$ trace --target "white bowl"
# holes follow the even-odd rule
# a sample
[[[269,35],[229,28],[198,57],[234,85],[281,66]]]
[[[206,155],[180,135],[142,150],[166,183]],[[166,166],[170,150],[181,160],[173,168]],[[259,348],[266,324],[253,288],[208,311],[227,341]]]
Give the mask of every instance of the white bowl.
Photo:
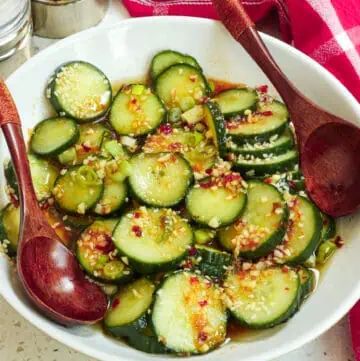
[[[159,50],[170,48],[189,53],[197,58],[208,76],[253,85],[268,83],[267,79],[245,52],[228,34],[220,24],[210,20],[181,17],[127,19],[114,26],[88,30],[61,41],[31,59],[16,72],[7,82],[18,106],[25,130],[50,114],[50,109],[44,96],[44,89],[50,73],[63,62],[78,59],[85,60],[95,64],[106,73],[112,82],[140,77],[147,72],[152,55]],[[347,244],[339,251],[323,276],[317,291],[303,306],[300,311],[283,327],[249,343],[231,343],[216,351],[196,358],[196,360],[261,361],[269,360],[295,349],[318,336],[345,315],[360,297],[360,236],[360,213],[350,218],[342,219],[339,223],[341,233]],[[50,321],[33,309],[24,296],[13,269],[4,257],[0,257],[0,293],[17,311],[34,325],[57,340],[81,352],[104,361],[147,361],[156,357],[132,349],[92,328],[64,328]],[[360,122],[360,108],[357,102],[341,84],[325,70],[309,58],[287,45],[264,34],[263,38],[280,66],[297,87],[318,104],[340,116],[355,122]],[[4,139],[0,137],[0,163],[8,155]],[[4,175],[0,174],[0,188],[4,187]],[[5,194],[1,193],[0,201],[5,202]],[[161,355],[162,360],[174,358]]]

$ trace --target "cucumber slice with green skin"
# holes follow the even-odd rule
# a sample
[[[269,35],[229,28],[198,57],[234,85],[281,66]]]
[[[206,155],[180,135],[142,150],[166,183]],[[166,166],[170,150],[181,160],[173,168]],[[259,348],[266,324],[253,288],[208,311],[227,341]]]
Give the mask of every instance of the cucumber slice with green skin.
[[[334,218],[331,217],[323,213],[321,213],[322,222],[323,224],[321,234],[321,240],[324,241],[335,237],[336,233],[336,224]]]
[[[85,159],[91,156],[97,155],[100,153],[103,140],[109,131],[104,125],[103,123],[89,123],[85,124],[81,124],[79,127],[80,136],[75,145],[69,148],[63,152],[58,155],[58,159],[61,164],[69,166],[82,164]]]
[[[232,258],[230,254],[226,252],[222,251],[210,247],[199,245],[197,245],[192,249],[188,252],[191,253],[191,262],[194,267],[199,270],[202,274],[219,280],[223,278],[228,269],[232,262]]]
[[[226,182],[223,182],[224,178],[211,178],[203,181],[193,186],[188,193],[186,197],[186,208],[193,220],[200,224],[202,224],[214,229],[228,225],[235,221],[242,213],[245,207],[247,199],[246,192],[242,187],[240,177],[237,173],[231,173],[231,175],[238,175],[239,179],[235,177],[233,181],[237,182],[237,186]]]
[[[220,157],[223,157],[227,153],[226,146],[226,138],[225,121],[223,116],[217,104],[209,101],[203,105],[204,113],[204,121],[207,126],[208,130],[211,135],[210,138],[212,138],[216,147],[217,147],[218,151]]]
[[[103,167],[104,177],[104,191],[101,198],[94,208],[94,213],[104,217],[119,211],[125,204],[127,199],[128,189],[127,183],[125,181],[129,172],[129,164],[127,160],[123,160],[119,158],[118,160],[106,160]],[[102,172],[102,159],[97,162],[98,164],[93,165],[97,171]],[[89,165],[93,166],[90,161]]]
[[[31,151],[40,156],[51,156],[59,154],[74,144],[78,139],[80,134],[79,131],[78,126],[73,119],[62,117],[57,117],[48,119],[47,119],[39,123],[34,129],[30,142],[30,147]]]
[[[176,51],[170,50],[166,50],[158,53],[154,56],[151,63],[150,72],[151,78],[153,81],[166,69],[175,64],[188,64],[202,71],[202,70],[196,59],[189,55],[180,53]]]
[[[197,104],[198,104],[208,95],[209,91],[207,82],[202,72],[198,69],[190,65],[184,64],[175,64],[164,70],[157,78],[154,83],[154,88],[156,93],[168,108],[179,108],[183,111],[188,110]]]
[[[151,132],[160,125],[160,123],[166,118],[166,111],[158,96],[152,93],[151,89],[141,84],[133,84],[124,87],[121,89],[114,99],[110,113],[109,120],[116,132],[120,135],[124,135],[137,136],[147,134]]]
[[[302,301],[306,299],[313,291],[315,287],[315,282],[316,282],[314,273],[313,271],[309,269],[304,267],[300,267],[297,272],[298,272],[301,288],[301,297]]]
[[[245,110],[256,110],[258,101],[258,96],[255,90],[246,88],[241,88],[237,89],[231,89],[223,91],[217,94],[214,100],[219,106],[221,111],[225,117],[229,117],[243,114]]]
[[[148,205],[152,206],[167,207],[177,205],[185,196],[187,191],[193,180],[193,174],[190,166],[186,160],[178,154],[172,153],[164,153],[150,154],[140,153],[132,158],[130,162],[131,171],[129,178],[129,183],[133,192],[138,199]]]
[[[268,140],[273,134],[281,134],[284,130],[288,122],[289,118],[288,110],[284,104],[278,101],[274,101],[270,103],[261,103],[258,105],[257,112],[253,114],[245,120],[230,120],[227,124],[227,134],[229,135],[238,141],[247,141],[253,143]]]
[[[53,190],[53,194],[57,205],[66,212],[73,213],[77,213],[82,215],[95,206],[102,196],[104,187],[102,179],[97,174],[90,166],[85,165],[73,167],[68,169],[65,174],[60,175],[57,179]]]
[[[214,230],[206,228],[202,228],[194,230],[195,243],[201,245],[203,245],[209,243],[214,240],[216,233]]]
[[[186,131],[181,129],[173,128],[170,134],[160,133],[149,136],[146,140],[143,150],[146,153],[172,152],[181,153],[191,166],[194,172],[201,174],[205,174],[206,169],[210,168],[214,165],[217,158],[217,150],[213,143],[206,139],[202,133],[195,131]]]
[[[155,286],[148,278],[141,278],[125,286],[116,294],[112,300],[111,305],[106,314],[104,320],[104,326],[106,330],[115,336],[130,337],[147,326],[146,313],[150,307],[153,301],[153,295],[155,290]]]
[[[153,331],[151,326],[148,326],[143,329],[135,331],[132,334],[128,339],[128,344],[132,347],[138,350],[151,354],[163,354],[169,352],[164,345],[159,342],[154,332]]]
[[[94,222],[94,217],[90,215],[85,215],[81,216],[77,214],[78,215],[73,215],[67,214],[62,217],[63,222],[66,227],[70,227],[73,231],[78,232],[82,232]]]
[[[294,269],[289,268],[283,269],[279,267],[274,267],[261,270],[252,270],[229,274],[224,283],[224,289],[226,297],[226,303],[233,317],[244,327],[259,329],[271,328],[288,320],[299,308],[301,300],[301,287],[298,274]]]
[[[9,203],[6,207],[1,210],[0,215],[0,241],[7,252],[8,256],[13,256],[16,254],[18,242],[20,223],[20,209]]]
[[[298,152],[295,150],[290,150],[278,155],[271,156],[266,158],[246,157],[239,155],[234,162],[234,168],[241,172],[244,172],[247,176],[262,175],[273,174],[277,172],[283,172],[293,167],[297,163],[298,159]]]
[[[112,88],[110,82],[103,72],[93,65],[82,61],[75,61],[61,65],[51,77],[47,89],[47,96],[55,109],[60,115],[68,116],[75,119],[79,122],[88,122],[99,118],[105,115],[109,108],[112,100]]]
[[[199,354],[207,352],[223,343],[226,336],[227,315],[226,310],[222,301],[220,290],[209,280],[203,276],[187,271],[181,271],[170,275],[166,278],[161,287],[156,291],[155,300],[152,313],[152,322],[154,330],[159,340],[169,349],[176,353],[187,354]]]
[[[191,228],[186,221],[178,216],[174,210],[161,208],[163,209],[141,207],[124,215],[115,229],[113,235],[113,239],[116,246],[121,254],[128,258],[130,266],[138,272],[143,274],[147,274],[171,269],[180,264],[182,260],[186,257],[188,248],[193,245],[193,233]]]
[[[55,165],[48,161],[40,158],[32,154],[28,154],[28,158],[31,172],[32,180],[34,187],[36,195],[38,202],[43,201],[51,196],[53,187],[59,173],[58,169]],[[5,163],[4,170],[6,181],[11,193],[16,195],[17,199],[19,195],[18,188],[18,184],[15,172],[11,160],[10,162]]]
[[[248,156],[252,156],[259,158],[264,158],[270,155],[278,155],[283,153],[291,149],[294,145],[294,141],[293,136],[290,130],[286,129],[281,135],[274,135],[266,142],[260,143],[262,142],[251,144],[253,143],[246,143],[240,144],[234,143],[230,138],[227,142],[227,147],[228,151],[237,154],[243,155],[244,157]]]
[[[117,219],[111,219],[107,220],[97,220],[84,231],[77,242],[76,256],[79,262],[86,272],[92,277],[106,283],[123,283],[131,279],[133,275],[131,269],[123,263],[117,255],[117,252],[111,238],[114,229],[119,220]]]
[[[304,197],[296,195],[291,198],[288,202],[288,206],[290,211],[288,226],[284,240],[283,249],[274,256],[277,263],[284,263],[292,265],[296,265],[304,263],[316,250],[321,240],[322,219],[321,218],[320,212],[311,201]]]
[[[220,243],[226,249],[233,252],[237,256],[239,255],[244,258],[251,259],[256,259],[267,255],[281,242],[285,234],[286,230],[288,215],[288,209],[282,195],[274,186],[263,183],[259,181],[249,181],[247,189],[247,203],[243,214],[235,223],[228,227],[220,230],[218,235]]]

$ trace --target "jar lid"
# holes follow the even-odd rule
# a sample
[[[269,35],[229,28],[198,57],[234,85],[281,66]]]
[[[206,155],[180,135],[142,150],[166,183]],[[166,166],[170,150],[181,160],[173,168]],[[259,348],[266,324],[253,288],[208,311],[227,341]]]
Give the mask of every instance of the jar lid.
[[[30,0],[1,0],[0,3],[0,60],[10,52],[23,38],[26,34],[27,30],[30,25]]]

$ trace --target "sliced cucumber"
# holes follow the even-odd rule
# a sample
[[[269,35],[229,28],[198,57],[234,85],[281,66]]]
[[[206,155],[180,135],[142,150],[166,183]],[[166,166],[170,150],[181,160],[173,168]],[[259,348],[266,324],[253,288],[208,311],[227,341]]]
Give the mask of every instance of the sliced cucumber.
[[[185,257],[187,253],[187,249],[193,244],[193,233],[191,228],[185,220],[181,218],[172,209],[161,209],[141,207],[124,215],[117,226],[114,231],[113,238],[115,244],[121,254],[128,258],[131,266],[140,273],[146,274],[169,269],[177,266]]]
[[[132,333],[131,337],[128,338],[128,344],[132,347],[136,349],[147,353],[154,354],[163,354],[168,352],[165,346],[159,342],[150,324],[149,325],[141,329]]]
[[[227,271],[232,262],[232,258],[230,254],[226,252],[222,251],[209,247],[200,245],[196,245],[192,254],[191,260],[193,265],[203,274],[218,279],[222,279]]]
[[[247,203],[244,212],[240,218],[232,225],[219,231],[219,241],[224,248],[242,257],[250,259],[254,259],[262,257],[270,253],[282,240],[285,234],[288,216],[288,211],[286,203],[283,198],[281,193],[273,186],[257,181],[249,181],[247,191]]]
[[[235,319],[243,326],[251,328],[270,328],[288,320],[299,308],[301,297],[301,288],[299,278],[297,272],[293,269],[289,268],[283,269],[278,267],[274,267],[263,270],[252,270],[229,274],[224,283],[224,288],[227,306]]]
[[[82,124],[79,126],[80,136],[76,144],[58,155],[58,159],[60,163],[69,166],[82,164],[84,160],[90,156],[96,155],[100,153],[103,140],[105,136],[109,131],[104,125],[103,123],[90,123],[88,124]]]
[[[313,271],[309,269],[304,267],[300,267],[298,270],[298,273],[301,287],[301,291],[302,295],[301,294],[301,299],[304,300],[312,293],[315,287],[315,282],[316,282],[315,278],[314,273]]]
[[[267,142],[249,143],[238,144],[229,139],[227,142],[227,147],[228,151],[238,154],[242,155],[246,158],[248,155],[249,157],[253,156],[257,158],[265,158],[272,155],[278,155],[283,153],[289,150],[293,147],[294,143],[292,132],[288,128],[280,135],[273,135]]]
[[[91,64],[81,61],[75,61],[61,65],[51,77],[47,90],[47,95],[55,109],[61,116],[64,115],[75,119],[80,122],[85,122],[100,118],[106,113],[110,106],[112,99],[112,90],[110,82],[103,72]]]
[[[179,52],[171,50],[166,50],[158,53],[154,56],[151,63],[150,74],[153,81],[166,69],[175,64],[188,64],[192,66],[201,70],[201,68],[197,61],[193,57],[189,55],[183,54]]]
[[[194,172],[201,174],[205,174],[206,169],[211,168],[215,163],[217,155],[217,150],[213,143],[206,139],[202,133],[195,131],[187,131],[180,129],[174,128],[170,134],[161,133],[149,136],[146,141],[143,150],[147,153],[172,152],[181,153],[190,164]]]
[[[13,256],[16,254],[18,242],[19,233],[20,225],[20,209],[9,203],[6,207],[1,210],[0,215],[0,242],[9,256]]]
[[[201,245],[203,245],[209,243],[214,240],[216,233],[217,232],[213,230],[208,228],[200,228],[194,230],[195,243]]]
[[[243,114],[245,110],[255,110],[257,106],[258,96],[255,90],[246,88],[239,88],[237,89],[229,89],[221,92],[217,94],[214,100],[219,106],[221,111],[225,117],[229,117],[241,114]]]
[[[235,221],[241,214],[245,207],[247,197],[246,196],[246,191],[242,188],[240,178],[234,178],[230,183],[224,182],[224,178],[211,178],[203,181],[191,188],[186,197],[186,208],[193,220],[199,223],[213,228],[217,228],[228,225]],[[231,185],[232,182],[237,183],[236,185]],[[231,174],[238,175],[237,173],[233,173]]]
[[[56,155],[62,152],[74,144],[79,139],[79,130],[75,121],[69,118],[61,117],[47,119],[39,123],[34,129],[30,142],[30,147],[31,151],[38,155],[45,156],[52,155]]]
[[[335,237],[336,233],[336,224],[334,218],[331,217],[323,213],[321,213],[322,222],[323,224],[321,234],[321,240],[324,241]]]
[[[152,93],[151,89],[141,84],[133,84],[128,86],[123,87],[116,96],[113,102],[110,113],[109,121],[117,133],[121,135],[126,135],[137,136],[149,133],[155,129],[165,118],[166,112],[164,107],[158,96]]]
[[[55,182],[58,176],[59,172],[58,168],[50,162],[44,159],[42,159],[32,154],[28,154],[28,159],[32,176],[32,180],[35,191],[38,201],[42,201],[50,197]],[[11,189],[11,193],[15,194],[18,198],[19,195],[18,190],[18,184],[15,172],[11,160],[10,162],[5,163],[4,170],[6,180],[8,185]]]
[[[119,293],[114,296],[112,300],[111,305],[104,318],[104,326],[107,331],[116,336],[130,337],[135,333],[142,329],[146,326],[146,313],[152,303],[155,286],[151,281],[146,278],[142,278],[129,284],[122,288]]]
[[[104,187],[104,191],[100,199],[94,208],[95,213],[101,216],[105,216],[111,214],[120,210],[126,202],[128,191],[128,187],[125,181],[129,171],[129,163],[125,160],[113,160],[111,161],[107,161],[105,166]],[[101,166],[98,167],[101,169]]]
[[[292,168],[296,164],[298,160],[298,152],[295,150],[289,150],[279,155],[276,155],[265,158],[258,158],[253,156],[247,157],[242,156],[244,155],[239,155],[236,159],[234,163],[234,168],[242,172],[249,176],[258,175],[273,174],[277,172],[282,172]]]
[[[60,175],[57,179],[54,186],[53,193],[56,202],[59,207],[66,212],[84,214],[90,209],[96,205],[103,193],[103,181],[90,166],[82,165],[84,166],[78,166],[68,169],[65,174]]]
[[[208,85],[204,76],[200,70],[190,65],[184,64],[175,64],[163,71],[157,78],[154,85],[156,92],[167,107],[168,108],[180,108],[183,112],[191,108],[196,104],[198,104],[208,95]]]
[[[152,314],[152,322],[154,330],[160,341],[169,349],[177,353],[187,354],[189,353],[194,354],[205,353],[218,346],[225,340],[227,319],[226,311],[221,299],[221,294],[219,289],[203,276],[187,271],[183,271],[172,274],[168,277],[156,293]]]
[[[321,239],[321,234],[322,222],[320,212],[312,202],[306,198],[296,195],[291,198],[288,202],[290,211],[289,222],[283,245],[283,250],[279,253],[279,257],[275,257],[278,263],[297,264],[302,264],[313,254],[318,246]]]
[[[82,233],[81,236],[77,242],[77,249],[76,251],[77,259],[84,269],[90,276],[103,282],[116,283],[122,283],[128,281],[132,276],[132,272],[130,268],[123,263],[117,255],[117,253],[111,237],[114,229],[119,220],[117,219],[111,219],[107,220],[97,220]]]
[[[209,134],[211,139],[213,139],[214,143],[218,150],[220,157],[223,157],[226,153],[226,140],[225,121],[223,116],[217,104],[209,101],[203,106],[204,110],[204,121],[207,126]]]
[[[268,140],[273,135],[282,133],[288,122],[289,115],[286,106],[278,101],[274,101],[270,103],[263,103],[259,104],[257,111],[253,114],[244,120],[231,120],[227,125],[227,133],[236,140],[247,141],[254,143]]]
[[[170,153],[165,153],[149,154],[141,153],[131,158],[131,172],[129,178],[129,183],[136,197],[147,205],[165,207],[173,206],[179,203],[184,197],[192,181],[193,177],[192,171],[187,161],[178,154]]]

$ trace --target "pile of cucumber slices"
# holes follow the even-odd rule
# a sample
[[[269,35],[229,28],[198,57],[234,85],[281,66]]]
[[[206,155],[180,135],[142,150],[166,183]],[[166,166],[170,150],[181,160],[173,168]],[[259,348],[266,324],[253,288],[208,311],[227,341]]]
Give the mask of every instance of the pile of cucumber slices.
[[[104,330],[110,335],[124,339],[131,346],[147,353],[172,353],[183,355],[207,353],[227,342],[229,322],[235,322],[242,327],[261,329],[275,326],[286,321],[296,313],[304,300],[314,290],[316,282],[316,267],[326,262],[336,249],[334,220],[319,211],[304,192],[304,180],[298,166],[298,152],[286,105],[268,95],[264,87],[254,88],[207,79],[199,63],[191,56],[167,49],[155,55],[151,63],[148,82],[124,84],[115,95],[111,83],[104,73],[95,66],[83,61],[74,61],[61,65],[49,79],[45,94],[57,115],[42,121],[32,130],[28,155],[37,198],[47,218],[66,245],[74,251],[81,266],[88,276],[101,285],[109,297],[109,309],[103,321]],[[20,218],[17,181],[11,161],[5,163],[6,189],[11,201],[0,213],[0,241],[10,256],[16,255]]]

